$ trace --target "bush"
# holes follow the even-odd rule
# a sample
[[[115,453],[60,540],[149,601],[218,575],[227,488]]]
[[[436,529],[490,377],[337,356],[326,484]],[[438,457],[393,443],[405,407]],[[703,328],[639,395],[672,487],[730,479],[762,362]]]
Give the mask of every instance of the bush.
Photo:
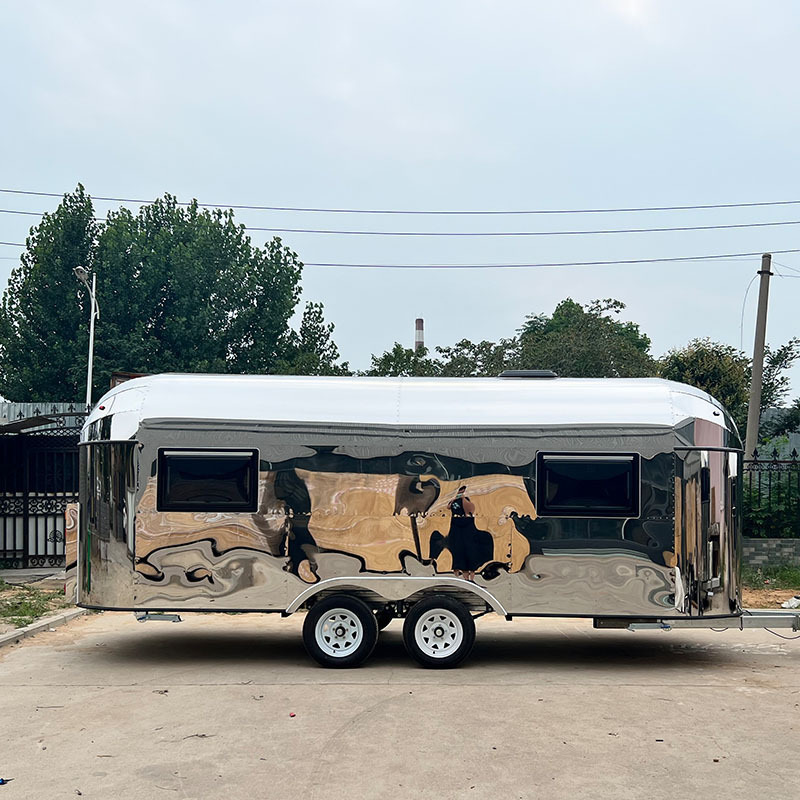
[[[746,565],[742,567],[742,582],[745,587],[753,589],[773,588],[778,589],[800,590],[800,566],[784,563],[785,564],[767,565],[757,568]]]

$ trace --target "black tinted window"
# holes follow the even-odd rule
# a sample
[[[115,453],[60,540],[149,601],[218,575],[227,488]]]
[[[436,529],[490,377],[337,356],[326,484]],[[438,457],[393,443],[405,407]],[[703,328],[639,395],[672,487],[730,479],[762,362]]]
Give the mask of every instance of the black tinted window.
[[[639,460],[637,455],[603,456],[587,456],[552,454],[540,454],[538,459],[537,482],[537,514],[550,515],[599,517],[603,516],[626,517],[639,515]]]
[[[257,501],[258,456],[256,451],[188,451],[166,450],[159,453],[158,488],[159,510],[170,511],[212,511],[217,510],[256,511]]]

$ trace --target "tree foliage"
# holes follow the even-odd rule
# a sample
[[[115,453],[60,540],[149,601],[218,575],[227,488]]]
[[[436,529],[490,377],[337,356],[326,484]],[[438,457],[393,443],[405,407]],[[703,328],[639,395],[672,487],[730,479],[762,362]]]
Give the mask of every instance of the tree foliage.
[[[440,364],[434,359],[428,358],[428,349],[423,347],[418,350],[406,348],[396,342],[391,350],[385,352],[379,356],[373,355],[371,359],[371,367],[363,374],[371,376],[434,376],[440,374]]]
[[[749,375],[750,366],[749,359],[735,347],[704,338],[690,341],[686,347],[669,350],[659,364],[661,376],[667,379],[691,385],[709,393],[725,406],[736,422],[741,432],[744,430],[747,414]]]
[[[0,310],[0,391],[15,400],[78,399],[82,396],[87,354],[88,297],[71,272],[79,264],[96,272],[98,302],[101,313],[95,346],[94,397],[105,391],[111,371],[268,373],[281,369],[293,372],[333,372],[338,355],[319,303],[308,306],[297,334],[288,325],[299,299],[302,263],[277,237],[261,248],[253,245],[242,226],[235,223],[232,211],[200,209],[196,202],[184,207],[168,194],[134,213],[124,208],[110,213],[104,223],[95,223],[91,200],[80,186],[31,231],[21,265],[13,273]]]
[[[397,375],[496,376],[506,369],[550,369],[564,377],[634,377],[655,375],[656,365],[650,354],[650,340],[635,323],[622,322],[615,318],[626,306],[617,300],[599,300],[584,306],[568,298],[557,306],[552,316],[541,314],[528,316],[516,336],[496,343],[484,340],[478,343],[463,339],[451,347],[436,347],[436,357],[428,357],[428,350],[422,356],[396,343],[391,351],[372,357],[372,365],[367,374]]]
[[[597,300],[585,306],[568,298],[558,304],[551,317],[542,314],[528,316],[518,332],[517,349],[514,366],[521,369],[549,369],[564,377],[646,377],[656,374],[656,365],[650,353],[651,339],[641,332],[637,324],[616,319],[625,307],[620,301],[611,299]]]
[[[322,303],[308,302],[305,307],[298,332],[291,331],[285,357],[279,364],[279,372],[286,374],[321,375],[351,375],[348,362],[339,363],[340,359],[338,348],[333,339],[334,325],[325,323]]]
[[[800,431],[800,398],[796,398],[792,404],[788,407],[778,409],[774,415],[767,421],[762,421],[761,434],[764,438],[771,439],[784,436],[790,433]]]
[[[766,345],[765,350],[761,404],[762,413],[764,409],[783,406],[789,390],[790,381],[786,373],[800,357],[800,338],[795,337],[788,342],[776,348]],[[750,375],[748,371],[748,386],[750,381]]]
[[[44,215],[39,225],[34,228],[27,239],[20,266],[12,271],[0,308],[0,392],[8,398],[20,401],[43,401],[57,399],[76,400],[82,395],[86,372],[87,325],[89,312],[88,300],[72,272],[76,266],[91,266],[98,232],[91,201],[80,185],[75,193],[66,196],[54,213]]]
[[[437,347],[438,359],[438,374],[449,377],[497,376],[507,367],[515,352],[516,344],[515,340],[502,340],[497,343],[484,340],[478,343],[474,343],[467,339],[463,339],[451,347]]]

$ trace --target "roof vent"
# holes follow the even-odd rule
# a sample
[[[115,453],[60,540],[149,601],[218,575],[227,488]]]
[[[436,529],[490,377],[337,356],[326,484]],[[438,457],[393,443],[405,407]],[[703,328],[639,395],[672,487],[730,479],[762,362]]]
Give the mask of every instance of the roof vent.
[[[558,377],[557,373],[551,370],[505,370],[500,374],[499,378],[545,378],[549,379]]]

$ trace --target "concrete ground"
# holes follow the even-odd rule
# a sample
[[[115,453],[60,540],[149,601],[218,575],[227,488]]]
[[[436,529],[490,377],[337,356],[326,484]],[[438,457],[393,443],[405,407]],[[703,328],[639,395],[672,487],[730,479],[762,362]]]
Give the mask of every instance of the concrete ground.
[[[66,577],[64,569],[44,568],[30,569],[0,569],[0,580],[12,585],[33,585],[41,589],[52,589],[63,588]]]
[[[360,669],[345,671],[319,668],[305,655],[300,638],[301,618],[247,615],[185,615],[183,623],[137,623],[129,613],[86,616],[0,652],[0,777],[14,780],[0,788],[0,800],[28,798],[224,798],[317,800],[321,798],[571,798],[795,798],[800,784],[800,641],[783,641],[763,631],[706,631],[658,632],[594,631],[586,620],[478,620],[478,642],[470,660],[457,671],[429,671],[415,667],[404,652],[399,621],[385,630],[370,661]]]

